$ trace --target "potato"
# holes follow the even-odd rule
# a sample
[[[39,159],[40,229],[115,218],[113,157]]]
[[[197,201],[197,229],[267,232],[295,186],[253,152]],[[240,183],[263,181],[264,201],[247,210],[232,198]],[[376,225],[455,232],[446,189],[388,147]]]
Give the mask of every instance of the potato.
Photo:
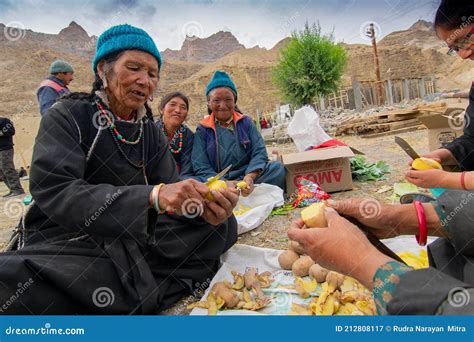
[[[329,271],[326,277],[326,281],[328,284],[328,292],[332,292],[339,288],[343,283],[344,279],[344,275],[341,274],[333,271]]]
[[[225,181],[221,180],[216,180],[208,184],[208,189],[209,187],[210,192],[208,193],[206,198],[210,201],[215,201],[215,200],[211,192],[212,190],[219,191],[219,189],[224,188],[222,189],[227,189],[227,185]]]
[[[231,289],[227,287],[224,283],[220,282],[217,282],[213,287],[211,291],[215,298],[220,297],[223,299],[227,308],[232,308],[236,306],[239,302],[239,298],[237,294]]]
[[[424,170],[437,169],[442,170],[442,166],[435,160],[428,158],[422,157],[414,159],[411,165],[413,169],[418,170]]]
[[[326,269],[322,267],[318,264],[315,264],[311,266],[309,270],[309,276],[314,279],[319,283],[321,283],[325,281],[329,270]]]
[[[236,185],[237,189],[242,189],[240,190],[247,189],[248,185],[245,181],[239,181]]]
[[[314,264],[314,261],[308,256],[301,256],[299,259],[294,262],[292,266],[292,270],[294,274],[294,276],[299,277],[303,277],[308,275],[310,267]]]
[[[306,254],[306,252],[302,246],[302,245],[295,241],[290,240],[289,245],[289,250],[293,251],[299,254],[300,255]]]
[[[323,202],[317,202],[319,203],[314,203],[308,207],[301,211],[301,218],[305,224],[309,228],[320,228],[327,227],[327,222],[324,211],[326,207]]]
[[[282,268],[283,269],[287,270],[291,270],[294,262],[298,260],[299,259],[299,255],[295,252],[291,250],[286,250],[286,251],[280,254],[278,258],[279,263]]]

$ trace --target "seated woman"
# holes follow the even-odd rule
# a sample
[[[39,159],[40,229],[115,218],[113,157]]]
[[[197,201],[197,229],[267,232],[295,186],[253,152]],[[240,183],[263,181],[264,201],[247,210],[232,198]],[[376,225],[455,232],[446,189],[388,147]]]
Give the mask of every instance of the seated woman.
[[[472,19],[474,15],[474,3],[471,1],[442,0],[437,11],[434,21],[434,26],[437,36],[444,41],[449,49],[448,54],[454,57],[456,55],[464,60],[474,60],[474,23]],[[463,134],[447,145],[423,155],[425,157],[439,160],[442,164],[451,165],[459,165],[463,171],[474,171],[474,156],[471,154],[474,149],[474,83],[473,81],[469,93],[464,95],[469,98],[469,103],[464,115],[464,123]],[[426,181],[431,176],[430,172],[421,171],[410,175],[410,178],[421,183]],[[437,187],[447,187],[456,179],[460,181],[461,175],[459,173],[449,176],[448,179],[441,182]],[[444,185],[448,182],[448,186]]]
[[[168,147],[176,163],[180,179],[186,179],[193,176],[193,172],[191,158],[194,134],[184,122],[186,120],[189,108],[189,98],[180,92],[174,92],[165,95],[160,104],[159,108],[161,115],[155,124],[161,129],[168,140]]]
[[[192,155],[192,161],[195,177],[202,181],[206,181],[209,177],[213,176],[231,164],[231,169],[225,178],[230,181],[244,180],[248,186],[242,192],[244,196],[252,193],[254,183],[266,183],[276,185],[283,189],[285,188],[285,173],[283,165],[279,162],[269,162],[264,140],[249,116],[241,114],[236,104],[237,100],[237,88],[227,73],[220,71],[216,71],[212,79],[206,88],[209,116],[202,120],[196,131]]]
[[[337,202],[329,200],[326,215],[329,228],[303,229],[304,225],[301,220],[294,221],[288,233],[289,238],[300,243],[313,260],[323,266],[355,278],[373,292],[378,314],[405,315],[436,315],[457,315],[474,314],[474,301],[469,299],[474,297],[474,231],[471,226],[474,219],[474,193],[456,190],[446,190],[435,202],[391,205],[378,203],[374,200],[360,199],[351,199]],[[340,215],[353,218],[368,228],[379,238],[388,238],[403,235],[417,235],[417,239],[421,245],[425,244],[427,235],[440,237],[428,246],[430,268],[415,270],[383,254],[372,245],[360,229]],[[362,209],[368,203],[379,209],[376,215],[366,215]]]
[[[42,119],[34,150],[31,169],[30,188],[35,203],[27,213],[16,250],[0,254],[0,277],[1,281],[0,302],[5,303],[18,292],[18,284],[32,284],[21,294],[21,300],[12,301],[3,314],[154,314],[170,306],[186,294],[191,293],[198,283],[208,282],[218,269],[220,256],[235,243],[237,235],[235,218],[231,215],[238,198],[238,191],[230,189],[212,193],[216,203],[204,200],[209,191],[206,185],[191,179],[180,181],[165,137],[152,120],[152,114],[147,102],[157,86],[159,72],[162,65],[160,54],[151,37],[144,30],[128,25],[119,25],[108,29],[99,37],[93,67],[95,79],[91,93],[76,93],[59,100]],[[165,210],[172,211],[177,215],[166,214]]]

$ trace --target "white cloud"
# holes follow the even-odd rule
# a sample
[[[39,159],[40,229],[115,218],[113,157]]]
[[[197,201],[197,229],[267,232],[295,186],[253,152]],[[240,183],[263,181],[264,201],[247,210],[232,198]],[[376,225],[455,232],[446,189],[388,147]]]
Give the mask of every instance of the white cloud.
[[[431,0],[332,0],[278,0],[274,1],[266,0],[227,1],[223,0],[165,0],[158,1],[120,0],[97,0],[75,1],[67,3],[57,0],[52,1],[40,0],[20,0],[16,1],[0,0],[0,22],[20,21],[28,28],[39,32],[56,33],[74,20],[86,29],[89,34],[98,35],[111,25],[122,23],[129,23],[143,28],[152,35],[161,51],[166,48],[179,49],[184,39],[183,32],[187,24],[195,22],[192,32],[197,32],[200,37],[206,37],[220,30],[231,31],[246,48],[256,45],[270,48],[283,38],[290,35],[293,30],[302,28],[305,21],[313,22],[319,20],[324,32],[334,31],[337,40],[352,43],[365,43],[359,33],[359,27],[363,22],[374,20],[381,26],[383,34],[407,28],[420,18],[431,20],[437,5]]]

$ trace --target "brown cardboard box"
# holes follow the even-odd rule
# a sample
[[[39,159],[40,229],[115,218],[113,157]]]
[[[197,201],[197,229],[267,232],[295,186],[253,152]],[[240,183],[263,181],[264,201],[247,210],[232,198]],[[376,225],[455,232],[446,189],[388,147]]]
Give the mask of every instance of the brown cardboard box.
[[[353,157],[354,153],[349,146],[336,146],[307,151],[296,153],[282,155],[281,159],[286,169],[286,181],[287,193],[291,194],[297,189],[297,185],[300,178],[305,178],[311,181],[318,183],[325,192],[333,192],[347,190],[351,190],[353,187],[351,171],[349,158]]]
[[[463,135],[463,130],[464,110],[457,108],[448,108],[444,114],[438,114],[418,117],[419,121],[428,128],[428,138],[429,150],[432,151],[444,146],[451,142],[456,138]]]

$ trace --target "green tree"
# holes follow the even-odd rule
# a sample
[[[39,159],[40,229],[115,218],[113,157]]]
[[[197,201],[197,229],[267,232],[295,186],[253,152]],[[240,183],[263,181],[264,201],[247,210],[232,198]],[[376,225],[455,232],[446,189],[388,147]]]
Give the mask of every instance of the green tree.
[[[322,34],[319,23],[311,25],[311,27],[307,22],[303,30],[292,34],[292,39],[281,51],[281,59],[273,71],[273,78],[274,82],[280,90],[285,99],[296,106],[312,105],[318,96],[324,96],[337,90],[347,62],[347,54],[343,47],[335,43],[333,34]]]

